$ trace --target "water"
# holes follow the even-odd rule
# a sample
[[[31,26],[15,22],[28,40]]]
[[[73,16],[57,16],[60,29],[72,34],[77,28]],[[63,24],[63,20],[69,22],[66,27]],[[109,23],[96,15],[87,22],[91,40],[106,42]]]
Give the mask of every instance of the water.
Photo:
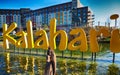
[[[44,69],[43,71],[45,63],[45,59],[43,56],[42,58],[40,57],[30,56],[26,55],[22,55],[16,54],[18,55],[7,53],[1,53],[0,56],[0,75],[9,75],[16,74],[25,75],[23,74],[28,75],[35,75],[33,74],[43,75],[43,74]]]
[[[3,54],[1,51],[0,56],[0,75],[19,75],[17,74],[22,75],[43,75],[45,66],[45,57],[43,56],[37,56],[22,54],[15,54],[6,52],[6,53],[4,52]],[[108,67],[108,64],[109,66],[112,62],[112,53],[109,53],[104,56],[102,56],[98,58],[97,59],[96,61],[98,65],[97,66],[96,75],[106,75]],[[120,67],[119,62],[120,64],[120,58],[119,60],[120,54],[116,54],[116,59],[115,63],[119,66],[117,67]],[[68,61],[66,63],[70,62],[68,63],[70,63],[71,60],[58,58],[57,60],[57,64],[58,64],[62,63],[58,61],[64,60]],[[69,74],[70,75],[72,74],[71,70],[69,70],[69,66],[71,66],[69,65],[66,67],[68,71],[67,70],[67,75]],[[60,73],[60,68],[58,65],[57,70],[58,75],[60,75],[64,73]],[[86,62],[87,67],[89,66],[90,63],[91,62],[86,60]],[[85,69],[87,70],[85,71],[87,75],[89,75],[88,72],[88,68]],[[73,60],[77,62],[81,62],[79,60],[71,59]],[[74,62],[72,65],[75,65]],[[61,67],[63,67],[62,65]]]
[[[0,75],[43,75],[44,73],[45,63],[46,63],[45,59],[46,59],[44,55],[44,53],[43,51],[41,55],[41,51],[40,53],[39,51],[37,55],[36,52],[32,52],[32,54],[29,53],[29,51],[26,51],[24,55],[24,50],[23,52],[19,54],[19,52],[18,54],[16,49],[16,53],[12,52],[13,53],[5,52],[1,51],[0,54]],[[75,51],[74,53],[76,54],[78,58],[74,57],[76,56],[74,55],[71,60],[71,57],[69,55],[70,51],[65,51],[67,52],[66,56],[67,58],[64,58],[57,57],[57,74],[60,75],[66,75],[64,74],[69,75],[73,74],[76,75],[81,75],[79,71],[77,70],[81,68],[76,68],[80,65],[76,65],[76,63],[81,63],[80,56],[81,56],[79,51]],[[111,63],[112,65],[112,57],[113,59],[112,54],[113,56],[112,52],[110,52],[109,48],[109,44],[99,44],[100,48],[100,51],[101,52],[97,53],[96,63],[98,64],[96,68],[96,73],[93,75],[107,75],[108,69],[108,67]],[[84,61],[86,65],[85,72],[84,70],[85,74],[82,75],[89,75],[89,68],[91,61],[91,53],[85,53],[87,54],[83,56],[86,58]],[[119,69],[120,69],[120,61],[119,56],[120,58],[120,53],[116,53],[115,60],[115,65],[116,63]],[[61,55],[59,51],[56,51],[56,53],[59,57]],[[73,66],[73,70],[70,69],[71,64]],[[61,63],[61,61],[66,61],[66,63]],[[60,54],[59,56],[57,53],[57,52]],[[58,66],[61,64],[62,64],[62,66]],[[71,63],[70,64],[70,65],[67,64]],[[68,60],[68,56],[69,58]],[[89,57],[86,57],[87,56]],[[66,64],[68,65],[65,65]]]

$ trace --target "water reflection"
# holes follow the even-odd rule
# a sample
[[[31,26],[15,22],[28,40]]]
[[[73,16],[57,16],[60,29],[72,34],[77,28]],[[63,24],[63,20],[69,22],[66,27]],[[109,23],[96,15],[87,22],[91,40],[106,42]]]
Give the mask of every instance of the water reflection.
[[[25,74],[30,75],[35,75],[35,74],[39,75],[43,75],[43,71],[45,70],[43,70],[45,66],[45,60],[44,56],[43,58],[31,56],[21,55],[16,55],[8,53],[3,53],[5,54],[0,54],[0,60],[1,58],[0,64],[1,62],[2,60],[2,64],[0,65],[4,65],[2,66],[0,66],[0,70],[3,70],[3,72],[0,71],[0,74],[4,75],[15,74],[23,74],[27,75]],[[2,58],[4,59],[1,59]]]
[[[12,74],[19,75],[17,74],[22,75],[43,75],[44,73],[45,65],[45,63],[46,65],[45,60],[46,62],[45,57],[41,57],[43,58],[36,56],[38,57],[33,56],[21,55],[17,54],[19,55],[15,54],[17,55],[14,54],[7,53],[3,54],[5,56],[0,56],[0,57],[4,57],[5,58],[0,60],[4,60],[3,62],[5,66],[4,67],[0,67],[0,71],[2,69],[6,72],[0,72],[1,75],[14,75]],[[70,73],[70,74],[74,73],[75,74],[80,72],[78,71],[76,70],[78,69],[74,69],[74,68],[78,68],[76,67],[80,65],[76,65],[76,63],[78,64],[79,62],[72,63],[69,61],[68,60],[69,63],[66,62],[68,61],[65,62],[58,61],[57,64],[58,62],[58,66],[57,70],[58,69],[57,71],[58,75],[64,75],[62,74],[67,75],[69,75],[66,73]],[[72,71],[71,69],[71,65],[72,67],[73,65],[73,69]],[[67,64],[70,65],[70,66],[67,66]],[[70,63],[72,64],[69,64]]]
[[[29,71],[31,75],[34,75],[34,57],[29,57],[28,70]]]
[[[45,57],[35,56],[23,54],[13,54],[7,52],[5,53],[0,53],[0,75],[43,75],[46,62],[45,64]],[[112,53],[110,53],[109,48],[109,44],[104,43],[106,44],[99,43],[100,51],[99,53],[98,51],[97,61],[99,70],[98,68],[97,71],[97,75],[106,75],[107,70],[108,66],[111,62],[110,63],[112,57]],[[83,67],[80,69],[79,67],[83,66],[83,65],[79,64],[81,63],[79,60],[74,62],[73,64],[70,59],[70,61],[69,61],[65,59],[66,61],[67,62],[62,61],[64,62],[59,61],[60,59],[58,60],[57,58],[57,71],[58,75],[71,75],[72,73],[76,74],[81,75],[80,71],[79,70],[83,69]],[[87,74],[89,65],[88,61],[90,60],[85,60],[86,64],[85,65],[87,66],[85,71],[85,75],[88,75],[90,74]],[[120,60],[119,58],[120,54],[116,54],[116,62],[117,64],[120,63]],[[91,53],[86,53],[85,57],[86,56],[89,55],[88,59],[89,57],[90,59]],[[78,55],[80,55],[80,52],[79,51],[75,51],[77,52],[73,52],[76,53]],[[119,62],[117,62],[118,60]]]
[[[103,52],[109,51],[110,44],[106,43],[99,43],[99,47],[100,51],[105,51]]]
[[[19,56],[18,61],[19,59],[20,67],[24,72],[27,71],[28,67],[28,56],[24,57],[26,56]]]
[[[10,53],[5,53],[5,57],[6,67],[5,66],[6,72],[10,73]]]

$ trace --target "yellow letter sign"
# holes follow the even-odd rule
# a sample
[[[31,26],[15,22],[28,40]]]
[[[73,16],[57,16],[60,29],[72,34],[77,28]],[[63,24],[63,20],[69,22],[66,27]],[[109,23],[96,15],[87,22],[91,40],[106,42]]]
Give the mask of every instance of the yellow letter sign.
[[[17,24],[16,23],[12,23],[9,28],[7,29],[7,24],[3,24],[3,47],[4,49],[9,49],[9,42],[10,42],[15,45],[16,44],[16,40],[12,37],[9,34],[17,27]],[[8,42],[8,41],[10,41]]]
[[[76,28],[78,29],[73,29],[70,31],[70,35],[78,35],[79,33],[79,36],[72,40],[68,45],[68,49],[71,50],[76,50],[81,49],[79,50],[83,52],[87,51],[88,45],[87,47],[87,43],[86,34],[82,28]],[[80,42],[80,45],[75,46],[74,44],[77,42]]]
[[[110,42],[110,48],[111,52],[115,53],[119,53],[120,51],[120,33],[119,29],[116,29],[112,31]]]
[[[94,29],[90,29],[90,34],[89,32],[90,36],[90,41],[89,39],[90,43],[89,41],[90,45],[90,48],[91,52],[95,53],[99,51],[99,46],[97,40],[97,31]]]
[[[27,38],[28,44],[28,48],[34,48],[34,42],[33,35],[32,22],[30,21],[28,21],[26,25],[27,25]]]
[[[28,48],[27,37],[26,38],[27,35],[28,34],[23,31],[21,31],[15,34],[18,36],[19,36],[21,37],[17,40],[16,45],[18,47],[24,48]]]
[[[40,30],[38,31],[37,31],[35,35],[38,36],[40,36],[40,38],[36,40],[35,44],[35,48],[37,48],[48,49],[49,43],[48,42],[48,38],[45,30]],[[40,45],[40,42],[42,42],[42,45]]]
[[[64,30],[60,30],[56,32],[56,19],[54,17],[52,20],[51,18],[50,25],[50,39],[49,44],[50,42],[50,46],[52,49],[56,49],[56,41],[55,39],[60,33],[61,37],[59,46],[59,50],[65,50],[67,46],[68,38],[66,32]]]

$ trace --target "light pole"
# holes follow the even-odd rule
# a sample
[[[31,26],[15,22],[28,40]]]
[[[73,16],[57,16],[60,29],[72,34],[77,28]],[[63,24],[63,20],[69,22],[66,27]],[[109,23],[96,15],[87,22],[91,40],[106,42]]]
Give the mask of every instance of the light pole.
[[[115,20],[115,29],[117,26],[117,18],[120,16],[118,14],[114,14],[110,16],[111,21],[112,20]],[[113,64],[115,60],[115,53],[113,53]]]
[[[115,20],[115,29],[117,26],[117,18],[120,16],[118,14],[114,14],[110,16],[111,21],[112,20]]]

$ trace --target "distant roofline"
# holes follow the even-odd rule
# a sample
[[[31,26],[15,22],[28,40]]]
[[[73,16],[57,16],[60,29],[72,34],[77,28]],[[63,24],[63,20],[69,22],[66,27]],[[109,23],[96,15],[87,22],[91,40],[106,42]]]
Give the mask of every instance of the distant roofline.
[[[20,9],[0,9],[1,10],[11,10],[16,11],[20,11]]]
[[[29,8],[23,8],[15,9],[9,8],[11,9],[7,8],[9,9],[0,9],[1,10],[14,10],[19,11],[21,9],[29,9],[33,11],[35,10],[35,11],[43,9],[49,8],[61,5],[72,3],[73,2],[66,2],[64,3],[63,3],[52,5],[45,7],[38,8],[33,10]]]
[[[72,3],[73,2],[65,2],[67,3],[63,3],[52,5],[45,7],[39,8],[34,10],[37,10],[49,8],[61,5]]]

